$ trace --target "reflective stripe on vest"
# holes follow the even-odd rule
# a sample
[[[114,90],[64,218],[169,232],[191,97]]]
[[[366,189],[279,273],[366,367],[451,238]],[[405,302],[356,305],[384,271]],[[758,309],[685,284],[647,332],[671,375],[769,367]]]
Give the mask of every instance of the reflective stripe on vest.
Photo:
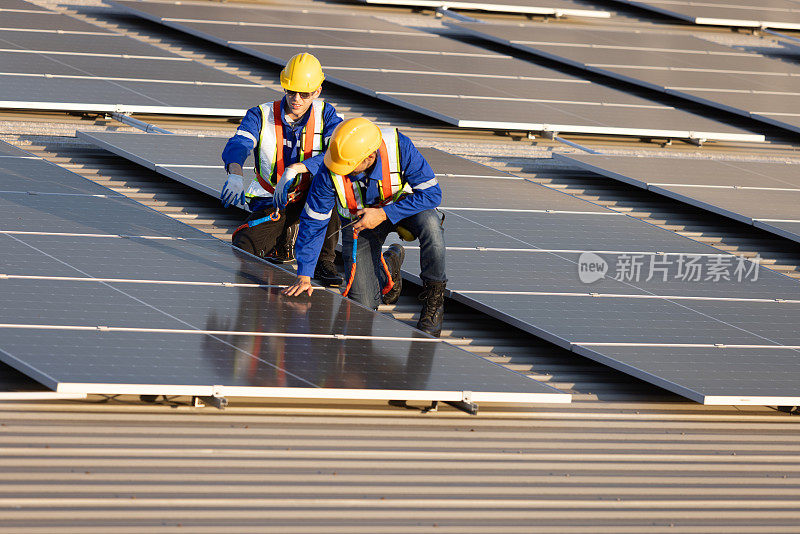
[[[278,178],[282,175],[287,164],[284,160],[283,155],[284,140],[281,107],[281,100],[269,103],[261,104],[259,108],[261,115],[261,128],[256,146],[254,150],[256,178],[252,181],[246,193],[246,197],[272,197]],[[324,127],[323,120],[324,100],[318,99],[312,102],[310,115],[301,135],[300,162],[320,153],[323,149],[323,133]],[[310,185],[310,177],[306,173],[301,176],[301,181],[306,188]]]
[[[381,129],[382,141],[379,151],[382,169],[382,176],[379,191],[380,202],[369,207],[389,205],[404,195],[413,192],[407,184],[400,167],[400,160],[399,141],[396,128]],[[337,208],[340,215],[345,218],[352,219],[356,217],[357,211],[365,207],[365,186],[359,181],[352,182],[348,177],[330,173],[337,195]]]

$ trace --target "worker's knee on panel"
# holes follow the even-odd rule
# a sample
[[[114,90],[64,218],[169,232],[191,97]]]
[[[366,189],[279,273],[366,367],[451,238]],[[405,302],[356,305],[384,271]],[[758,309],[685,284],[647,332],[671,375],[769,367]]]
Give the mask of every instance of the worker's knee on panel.
[[[419,213],[416,219],[416,224],[414,230],[421,243],[426,242],[436,246],[444,246],[444,237],[443,228],[440,218],[434,210],[426,210]]]
[[[244,251],[254,255],[258,255],[256,246],[251,235],[247,232],[241,231],[234,235],[232,240],[232,244],[236,247]]]

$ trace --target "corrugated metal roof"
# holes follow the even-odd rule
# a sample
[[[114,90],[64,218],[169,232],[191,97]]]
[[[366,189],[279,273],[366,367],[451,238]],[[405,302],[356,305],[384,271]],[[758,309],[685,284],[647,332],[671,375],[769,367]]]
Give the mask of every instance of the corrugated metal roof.
[[[484,411],[480,418],[449,410],[426,414],[374,406],[328,407],[239,406],[225,411],[184,407],[120,405],[114,403],[0,404],[0,530],[43,532],[58,525],[58,532],[160,532],[180,527],[189,532],[359,532],[432,531],[551,532],[793,532],[800,523],[800,447],[798,419],[766,409],[742,411],[731,408],[710,409],[684,404],[642,404],[584,403],[568,408],[533,408],[530,412]]]

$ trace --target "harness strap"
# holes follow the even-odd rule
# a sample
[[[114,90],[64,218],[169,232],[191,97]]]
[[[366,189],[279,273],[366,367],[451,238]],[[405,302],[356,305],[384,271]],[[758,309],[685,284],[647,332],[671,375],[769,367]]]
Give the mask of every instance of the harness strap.
[[[235,237],[238,232],[247,228],[251,228],[260,224],[271,221],[275,221],[280,219],[280,215],[278,211],[261,218],[246,222],[234,230],[231,239]]]
[[[358,232],[353,229],[353,245],[351,255],[351,270],[348,282],[345,289],[342,294],[345,298],[348,295],[354,281],[357,267],[357,246]],[[387,282],[381,290],[381,295],[386,295],[394,287],[394,283],[392,279],[390,270],[382,253],[380,256],[382,266],[387,278]]]

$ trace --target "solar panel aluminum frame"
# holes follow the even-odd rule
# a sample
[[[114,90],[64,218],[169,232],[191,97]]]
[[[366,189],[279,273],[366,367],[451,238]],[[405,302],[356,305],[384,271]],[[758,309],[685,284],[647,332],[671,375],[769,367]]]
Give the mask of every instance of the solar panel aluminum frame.
[[[9,109],[72,111],[115,113],[138,113],[180,115],[214,116],[231,117],[243,117],[248,109],[226,108],[202,108],[184,107],[113,104],[61,102],[11,101],[0,101],[0,108]]]
[[[591,126],[568,124],[525,123],[502,121],[487,121],[465,120],[455,118],[427,107],[423,107],[383,92],[377,92],[329,74],[325,79],[346,88],[422,114],[461,128],[494,129],[520,131],[534,131],[557,134],[562,133],[581,133],[597,135],[629,136],[636,137],[652,137],[694,140],[700,142],[715,140],[723,141],[762,142],[766,140],[764,135],[756,134],[634,128]],[[234,43],[172,20],[167,19],[108,0],[110,4],[128,13],[229,48],[260,59],[282,66],[285,62],[284,58],[271,55],[247,46]]]
[[[546,386],[531,379],[531,383],[551,389],[552,393],[527,393],[451,390],[361,389],[351,388],[230,386],[197,384],[147,384],[59,381],[0,348],[0,360],[10,365],[51,389],[57,394],[76,396],[99,395],[156,395],[212,397],[238,397],[280,399],[353,400],[407,400],[416,401],[514,403],[571,403],[571,395]],[[113,335],[115,328],[97,328],[78,327],[89,335]],[[407,343],[446,343],[442,340],[423,338],[409,338],[398,342]],[[34,331],[49,329],[42,325],[23,326],[19,325],[0,325],[0,330],[7,328],[24,329],[29,328]],[[172,334],[206,335],[203,331],[188,330]],[[70,327],[53,326],[54,330],[70,330]],[[504,368],[504,372],[517,374]]]
[[[647,10],[655,12],[699,25],[709,25],[739,27],[752,28],[770,28],[800,30],[800,24],[775,21],[756,20],[735,18],[697,17],[685,14],[678,11],[659,7],[648,2],[642,2],[634,0],[614,0],[623,4],[632,5]],[[718,6],[721,8],[725,6]]]
[[[414,6],[458,10],[485,11],[489,12],[512,13],[535,15],[552,16],[558,18],[568,16],[592,18],[611,18],[611,13],[607,11],[563,8],[554,8],[505,4],[493,4],[477,2],[430,0],[358,0],[365,4],[380,5]]]

